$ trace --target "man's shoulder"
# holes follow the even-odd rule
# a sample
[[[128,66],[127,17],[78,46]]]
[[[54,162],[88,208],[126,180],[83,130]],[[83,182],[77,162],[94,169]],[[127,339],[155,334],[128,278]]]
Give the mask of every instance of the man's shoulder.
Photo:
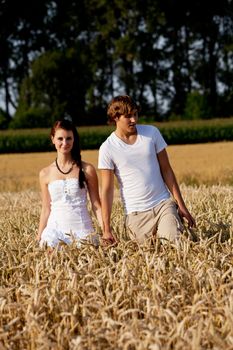
[[[101,143],[100,150],[104,150],[109,148],[110,147],[111,147],[112,142],[113,138],[113,134],[112,132],[102,144]]]
[[[114,152],[113,149],[113,143],[112,141],[113,137],[113,133],[108,136],[108,137],[101,145],[99,149],[98,160],[98,168],[101,169],[108,169],[113,170],[114,168],[112,164],[112,160]]]
[[[158,128],[156,126],[152,125],[138,124],[137,127],[138,132],[142,134],[142,135],[146,134],[144,135],[152,135],[157,132],[158,132]]]

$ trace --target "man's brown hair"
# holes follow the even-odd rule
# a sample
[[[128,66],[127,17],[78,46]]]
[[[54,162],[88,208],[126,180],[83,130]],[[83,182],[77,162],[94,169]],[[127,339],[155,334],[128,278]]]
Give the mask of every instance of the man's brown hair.
[[[113,123],[115,120],[115,118],[119,118],[122,115],[127,115],[136,110],[140,113],[140,106],[136,104],[136,103],[130,96],[126,95],[121,95],[113,98],[109,104],[107,110],[108,119],[109,123]]]

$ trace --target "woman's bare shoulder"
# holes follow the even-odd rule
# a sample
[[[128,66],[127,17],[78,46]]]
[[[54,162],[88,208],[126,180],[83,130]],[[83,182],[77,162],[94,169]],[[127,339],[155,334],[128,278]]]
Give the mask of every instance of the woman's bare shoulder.
[[[51,173],[52,172],[54,167],[53,163],[48,166],[40,170],[39,175],[40,182],[41,181],[47,183],[49,182],[49,180]]]
[[[90,174],[94,172],[96,172],[95,167],[90,163],[82,161],[82,168],[84,172],[85,173]]]

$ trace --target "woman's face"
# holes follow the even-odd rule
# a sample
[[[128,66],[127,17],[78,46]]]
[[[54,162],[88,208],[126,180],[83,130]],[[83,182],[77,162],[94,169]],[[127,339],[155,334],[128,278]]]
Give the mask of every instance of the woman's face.
[[[52,141],[57,151],[65,154],[70,152],[72,150],[74,141],[74,136],[72,131],[70,130],[65,130],[60,128],[56,130],[55,134],[52,138]]]

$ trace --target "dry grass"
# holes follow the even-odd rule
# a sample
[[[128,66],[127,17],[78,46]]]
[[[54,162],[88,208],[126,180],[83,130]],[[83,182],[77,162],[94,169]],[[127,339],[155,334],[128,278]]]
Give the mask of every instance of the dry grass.
[[[199,185],[204,183],[207,184],[228,184],[233,185],[233,142],[220,142],[218,143],[214,143],[190,145],[172,146],[168,147],[168,151],[171,161],[171,162],[179,181],[188,184],[195,184]]]
[[[123,230],[122,215],[122,208],[119,202],[114,202],[113,225],[120,242],[117,247],[104,250],[85,245],[80,249],[70,246],[51,253],[39,249],[35,241],[35,236],[39,218],[40,204],[38,192],[26,191],[16,193],[4,192],[0,193],[0,253],[0,349],[16,350],[20,349],[89,350],[147,350],[170,350],[233,349],[233,229],[232,224],[233,188],[229,186],[194,187],[182,185],[182,191],[188,206],[197,218],[198,225],[197,232],[198,242],[193,242],[183,237],[180,250],[168,245],[148,246],[141,248],[129,241]]]
[[[1,173],[0,190],[0,350],[103,350],[107,349],[112,350],[233,350],[233,344],[233,199],[233,187],[225,184],[232,183],[233,152],[233,143],[221,143],[217,144],[169,147],[170,158],[179,180],[188,183],[208,183],[209,185],[192,186],[182,183],[181,187],[186,203],[197,220],[196,241],[189,240],[190,232],[186,231],[182,238],[180,250],[171,245],[161,245],[157,242],[152,246],[139,247],[133,242],[129,241],[123,226],[123,213],[121,204],[116,198],[113,210],[113,227],[120,242],[117,247],[111,247],[104,249],[86,245],[78,250],[74,245],[50,252],[39,249],[35,239],[40,214],[40,198],[37,181],[39,169],[51,162],[55,158],[55,153],[12,155],[0,155],[0,169]],[[83,158],[96,165],[97,155],[95,151],[83,152]],[[220,185],[210,185],[214,180]]]
[[[173,146],[168,147],[169,156],[179,182],[187,184],[224,184],[233,184],[233,142],[222,142],[220,143],[215,143],[191,145]],[[40,169],[46,166],[55,159],[55,153],[51,153],[42,153],[20,154],[0,155],[0,171],[1,175],[0,182],[0,191],[19,191],[27,189],[39,190],[38,179],[38,174]],[[92,163],[97,167],[97,161],[98,151],[82,151],[83,159]]]

